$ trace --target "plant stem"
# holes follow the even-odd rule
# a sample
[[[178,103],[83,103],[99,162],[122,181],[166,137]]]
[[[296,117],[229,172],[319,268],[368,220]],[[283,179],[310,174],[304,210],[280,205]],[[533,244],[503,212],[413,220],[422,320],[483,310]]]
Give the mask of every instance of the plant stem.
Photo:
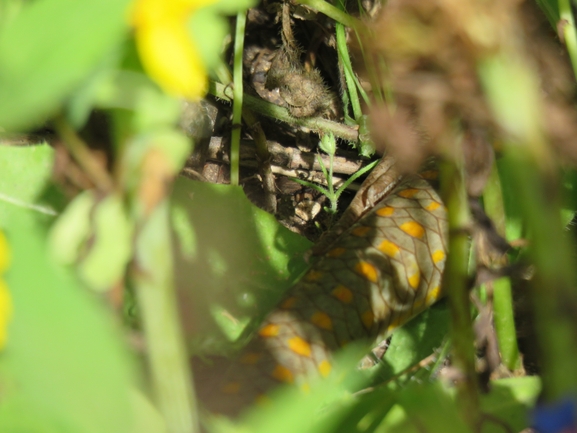
[[[511,282],[509,277],[504,277],[497,280],[493,283],[493,299],[494,323],[503,364],[511,371],[518,369],[521,365],[521,361],[518,348],[513,310],[513,301],[511,287]],[[499,234],[504,237],[506,230],[505,214],[500,179],[499,181],[498,172],[495,166],[484,191],[483,199],[486,212],[493,222]]]
[[[577,32],[575,26],[575,20],[571,10],[570,0],[559,0],[558,5],[560,14],[560,18],[566,22],[563,28],[563,36],[566,47],[571,60],[572,68],[577,79]]]
[[[250,109],[242,107],[242,117],[250,130],[254,140],[257,158],[258,158],[258,167],[263,180],[263,186],[265,194],[265,210],[276,215],[277,208],[274,177],[271,164],[271,158],[265,134],[259,122]],[[217,76],[222,83],[230,84],[232,80],[228,67],[222,62],[217,69]],[[240,164],[240,148],[239,146],[239,166]]]
[[[246,25],[246,18],[247,12],[244,10],[237,13],[234,50],[233,81],[234,81],[233,92],[233,112],[231,140],[230,164],[230,181],[232,185],[239,185],[240,145],[241,126],[242,118],[243,92],[243,63],[244,37]]]
[[[471,427],[475,427],[480,419],[479,406],[479,395],[474,356],[474,337],[472,323],[468,281],[469,240],[466,229],[470,224],[470,218],[464,182],[463,174],[461,170],[455,163],[447,162],[441,172],[441,188],[448,211],[449,237],[449,253],[445,270],[443,286],[448,296],[451,313],[451,339],[453,343],[453,362],[463,375],[457,386],[464,413]],[[455,155],[461,150],[453,146]]]
[[[62,115],[60,115],[54,121],[55,128],[58,134],[62,139],[65,145],[73,157],[90,178],[91,180],[100,191],[109,192],[115,187],[112,179],[108,173],[94,158],[89,149],[87,144],[82,140]]]
[[[296,118],[290,115],[287,109],[265,101],[247,94],[243,96],[244,106],[256,113],[297,126],[305,127],[318,132],[331,133],[338,137],[351,142],[356,143],[358,139],[358,129],[351,127],[325,119],[316,117],[306,118]],[[230,101],[232,102],[234,98],[231,90],[224,85],[216,82],[210,82],[209,92],[218,98]]]
[[[169,433],[197,433],[199,429],[195,398],[192,388],[192,374],[188,362],[178,313],[176,309],[176,296],[173,285],[170,222],[168,201],[165,200],[153,210],[143,225],[136,240],[135,251],[135,263],[132,269],[132,274],[143,322],[147,345],[147,351],[156,401],[165,420]]]
[[[560,201],[555,158],[548,145],[544,130],[539,80],[523,49],[522,34],[511,33],[504,39],[509,42],[499,52],[487,57],[480,65],[480,73],[492,110],[502,129],[510,134],[510,139],[503,144],[508,178],[515,193],[511,198],[515,207],[520,210],[531,234],[531,246],[529,250],[538,271],[531,285],[531,293],[541,358],[544,397],[547,402],[577,391],[577,371],[574,366],[574,361],[577,357],[577,322],[573,312],[577,310],[577,295],[575,291],[576,267],[569,241],[563,232],[560,214]],[[515,81],[509,80],[514,75]]]

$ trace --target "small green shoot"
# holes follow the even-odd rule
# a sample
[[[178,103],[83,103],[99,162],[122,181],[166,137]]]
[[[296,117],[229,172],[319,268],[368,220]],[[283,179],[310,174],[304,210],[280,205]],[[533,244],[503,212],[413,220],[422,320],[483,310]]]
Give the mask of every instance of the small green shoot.
[[[374,168],[377,164],[378,160],[371,163],[360,169],[349,177],[335,192],[335,186],[333,180],[333,163],[336,150],[336,141],[333,133],[323,135],[319,144],[320,148],[329,155],[329,164],[328,171],[319,155],[317,155],[317,160],[326,179],[327,183],[327,188],[298,178],[294,178],[295,181],[304,186],[312,188],[325,195],[330,200],[330,207],[325,207],[325,210],[332,215],[336,214],[338,207],[338,200],[340,196],[347,187],[358,178]]]

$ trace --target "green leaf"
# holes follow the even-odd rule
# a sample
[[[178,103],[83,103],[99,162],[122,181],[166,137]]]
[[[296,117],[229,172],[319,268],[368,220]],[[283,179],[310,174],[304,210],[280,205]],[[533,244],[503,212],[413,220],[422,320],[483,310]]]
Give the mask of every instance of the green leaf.
[[[0,432],[44,433],[48,432],[125,433],[132,428],[133,411],[131,401],[131,390],[134,386],[133,367],[122,345],[123,340],[111,316],[104,310],[100,301],[88,295],[68,273],[52,264],[46,253],[43,231],[29,221],[20,220],[7,227],[6,232],[12,252],[13,262],[5,278],[13,299],[14,315],[8,329],[8,344],[0,356],[0,381],[2,390],[2,403],[0,407]]]
[[[127,10],[130,0],[45,0],[29,3],[14,20],[9,23],[0,35],[0,125],[7,130],[19,130],[40,123],[57,110],[72,92],[122,39],[128,28]]]
[[[440,346],[448,334],[449,312],[446,302],[442,301],[421,314],[399,329],[395,330],[387,351],[378,365],[378,372],[375,377],[380,381],[386,381],[415,365],[431,354]]]
[[[410,428],[394,429],[389,430],[392,432],[418,432],[423,429],[430,433],[462,433],[471,432],[471,430],[463,418],[462,414],[455,402],[455,388],[449,389],[442,386],[441,382],[436,382],[425,385],[416,385],[405,388],[400,394],[400,404],[407,416],[409,421]]]
[[[134,190],[141,189],[141,193],[146,194],[147,190],[143,183],[150,183],[150,179],[156,177],[170,177],[178,173],[191,151],[191,143],[187,136],[173,128],[163,127],[136,136],[128,142],[122,163],[123,182],[127,188]],[[140,196],[141,202],[144,197]]]
[[[332,132],[327,134],[322,135],[319,144],[320,149],[329,155],[334,155],[336,151],[336,141],[333,133]]]
[[[125,212],[121,198],[114,194],[107,196],[98,203],[94,191],[86,191],[75,198],[73,202],[69,205],[53,227],[50,236],[50,245],[53,255],[60,263],[70,265],[78,262],[77,272],[85,283],[95,290],[106,290],[122,279],[127,264],[131,257],[133,228]]]
[[[563,196],[562,220],[565,226],[572,220],[577,210],[577,170],[569,168],[563,171],[563,190],[562,188]]]
[[[481,396],[481,404],[482,412],[492,414],[493,420],[497,420],[509,426],[509,431],[521,431],[529,426],[529,420],[528,413],[534,405],[541,391],[541,381],[539,377],[532,376],[501,379],[490,382],[490,393]],[[494,423],[491,419],[486,419],[483,424],[482,433],[488,433],[500,429],[499,425]]]
[[[222,61],[222,56],[223,42],[229,31],[228,19],[220,15],[219,11],[212,7],[206,7],[196,12],[191,18],[189,22],[188,27],[194,41],[199,41],[196,45],[205,66],[209,70],[215,69]]]
[[[129,433],[167,433],[166,425],[162,416],[145,395],[142,392],[136,391],[132,395],[132,402],[135,414],[135,422],[132,431]]]
[[[417,433],[424,431],[431,433],[460,433],[471,431],[466,425],[459,410],[456,389],[444,386],[440,381],[423,385],[414,384],[396,393],[399,405],[393,407],[377,430],[389,433]],[[521,431],[528,426],[528,412],[536,400],[541,390],[539,377],[520,377],[490,381],[490,393],[481,396],[481,411],[483,415],[480,427],[480,432],[485,433],[501,431]]]
[[[97,205],[93,218],[94,224],[93,231],[90,241],[91,245],[88,253],[83,259],[78,268],[79,273],[83,280],[93,288],[97,290],[107,290],[122,279],[127,264],[131,257],[132,249],[131,245],[133,230],[132,224],[127,218],[121,199],[118,195],[110,195]]]
[[[94,107],[101,88],[107,85],[110,80],[112,72],[119,62],[120,52],[105,57],[83,81],[67,102],[66,107],[66,112],[67,118],[71,125],[77,130],[83,127],[88,119]]]
[[[52,227],[49,239],[49,244],[52,256],[61,264],[72,265],[79,259],[83,252],[82,249],[90,234],[91,230],[90,215],[95,203],[95,197],[93,191],[85,191],[77,196],[64,211]]]
[[[7,223],[11,215],[20,210],[38,215],[50,220],[57,214],[54,204],[49,202],[50,197],[39,198],[49,185],[54,159],[54,151],[48,144],[30,146],[6,146],[0,145],[0,225]]]
[[[223,330],[215,324],[214,312],[229,322],[231,326],[227,333],[237,335],[243,329],[233,329],[237,325],[241,328],[247,318],[252,319],[267,311],[297,279],[307,267],[302,255],[312,245],[309,241],[280,226],[273,216],[253,206],[246,198],[241,188],[224,185],[215,185],[191,181],[180,177],[175,183],[172,199],[173,209],[176,205],[179,226],[189,226],[185,240],[176,234],[177,253],[175,259],[177,287],[179,291],[187,335],[202,335],[207,343],[213,338],[222,341],[217,335]]]
[[[223,14],[231,15],[235,14],[240,11],[253,7],[257,4],[257,0],[221,0],[212,6],[216,10]]]
[[[195,42],[205,66],[209,70],[213,70],[217,68],[222,64],[223,42],[229,34],[229,27],[227,15],[234,15],[240,11],[246,10],[258,3],[254,0],[220,0],[220,1],[200,9],[193,14],[188,24],[189,30]]]
[[[512,162],[510,158],[506,157],[502,157],[497,160],[497,165],[503,197],[503,201],[506,217],[506,238],[509,242],[520,238],[526,235],[526,223],[521,209],[516,198],[518,193],[513,186],[514,182],[511,176],[512,171],[511,166]]]

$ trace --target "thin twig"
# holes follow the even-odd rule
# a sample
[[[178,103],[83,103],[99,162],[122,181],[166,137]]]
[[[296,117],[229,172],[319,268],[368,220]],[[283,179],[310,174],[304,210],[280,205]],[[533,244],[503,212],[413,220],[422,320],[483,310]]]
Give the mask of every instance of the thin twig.
[[[283,146],[275,141],[267,141],[266,145],[273,165],[290,169],[299,169],[320,171],[321,168],[317,159],[317,154],[310,152],[303,152],[295,148]],[[357,157],[355,152],[343,152],[343,156],[335,156],[333,168],[334,173],[347,175],[352,175],[363,167],[369,165],[370,161],[364,160]],[[205,158],[215,161],[219,161],[230,162],[227,149],[222,137],[212,137],[209,143]],[[247,166],[255,166],[256,162],[255,157],[255,142],[248,140],[241,140],[240,155],[241,164],[247,164]],[[319,155],[325,165],[329,164],[328,155]]]
[[[327,181],[322,172],[303,169],[287,169],[279,166],[271,165],[271,170],[273,174],[296,179],[296,178],[322,185],[327,185]],[[204,175],[189,167],[185,167],[180,174],[190,179],[204,181],[212,181],[211,179],[207,179]],[[337,188],[343,185],[346,179],[345,177],[334,175],[333,178],[333,183]],[[245,162],[241,161],[241,167],[257,168],[257,163],[248,161]],[[360,187],[360,183],[352,183],[347,186],[347,189],[353,191],[358,191]],[[208,165],[212,164],[216,165],[225,164],[224,160],[216,162],[211,161],[206,164]]]
[[[86,173],[97,188],[102,191],[108,192],[114,188],[114,182],[108,173],[95,159],[91,153],[87,145],[78,135],[63,116],[58,116],[54,121],[54,126],[58,134],[62,139],[70,153]]]

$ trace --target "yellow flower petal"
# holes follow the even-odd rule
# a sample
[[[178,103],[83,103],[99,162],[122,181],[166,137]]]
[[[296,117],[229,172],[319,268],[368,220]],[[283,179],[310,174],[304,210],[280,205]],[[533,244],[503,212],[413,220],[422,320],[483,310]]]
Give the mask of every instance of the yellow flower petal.
[[[0,277],[8,267],[10,262],[10,257],[7,239],[4,234],[0,230]]]
[[[5,346],[7,337],[7,325],[12,315],[12,304],[8,288],[2,277],[2,275],[9,266],[10,257],[7,239],[4,234],[0,230],[0,350]]]
[[[12,316],[12,304],[10,296],[7,285],[4,281],[0,279],[0,350],[5,346],[7,338],[7,326]]]
[[[190,99],[198,99],[204,96],[207,86],[207,75],[198,53],[184,27],[173,23],[163,24],[158,23],[154,26],[137,29],[136,36],[137,47],[144,67],[147,72],[167,93],[177,96],[183,96]]]
[[[187,23],[190,15],[200,8],[216,2],[213,0],[138,0],[132,12],[132,22],[135,27],[135,39],[141,60],[146,71],[167,93],[192,99],[199,99],[206,93],[207,83],[207,74],[197,49],[192,40],[187,28]]]

